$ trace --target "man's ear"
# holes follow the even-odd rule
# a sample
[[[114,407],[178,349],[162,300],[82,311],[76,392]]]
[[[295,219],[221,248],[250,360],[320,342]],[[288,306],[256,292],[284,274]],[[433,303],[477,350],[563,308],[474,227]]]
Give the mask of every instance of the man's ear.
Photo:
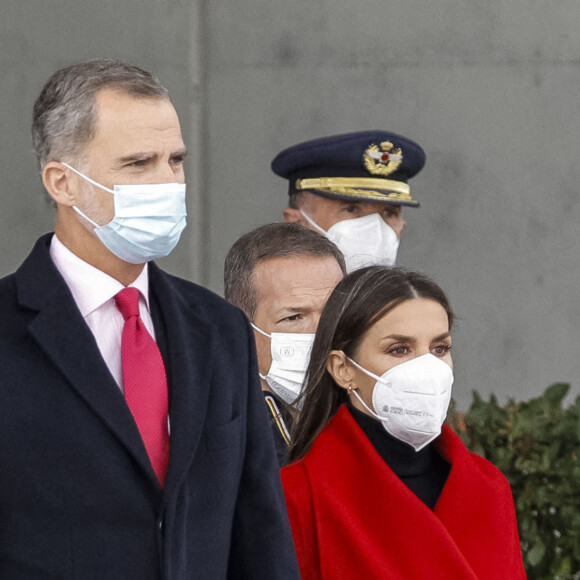
[[[299,223],[302,225],[307,227],[308,225],[302,214],[299,209],[289,207],[283,210],[283,221],[287,223]]]
[[[354,379],[355,375],[353,366],[348,360],[345,354],[342,351],[334,350],[329,353],[326,368],[338,386],[345,389],[350,389],[355,388],[355,384]]]
[[[77,199],[77,189],[71,186],[75,180],[76,176],[72,175],[72,172],[61,163],[55,161],[51,161],[46,164],[42,172],[42,181],[45,188],[52,199],[59,205],[71,206],[76,205]]]

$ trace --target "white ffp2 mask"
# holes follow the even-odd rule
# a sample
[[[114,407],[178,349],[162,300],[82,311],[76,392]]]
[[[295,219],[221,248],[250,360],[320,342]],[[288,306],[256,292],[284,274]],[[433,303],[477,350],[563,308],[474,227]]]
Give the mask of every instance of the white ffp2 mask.
[[[113,191],[89,178],[66,163],[62,164],[93,185],[113,195],[115,210],[113,220],[102,226],[94,222],[77,207],[73,206],[74,210],[95,227],[94,231],[106,248],[125,262],[140,264],[166,256],[174,249],[186,225],[185,184],[174,183],[123,185],[114,185]]]
[[[254,329],[270,339],[272,361],[267,375],[260,375],[272,390],[276,394],[287,404],[297,406],[296,402],[302,391],[315,335],[306,333],[274,333],[269,334],[252,324]]]
[[[439,435],[448,410],[453,382],[453,372],[450,365],[429,353],[404,362],[388,370],[379,377],[349,358],[352,363],[363,372],[377,381],[372,391],[372,402],[373,410],[368,407],[356,390],[351,391],[368,411],[381,422],[386,431],[396,438],[410,445],[418,452]]]
[[[387,224],[379,213],[375,213],[356,218],[342,220],[334,224],[326,231],[317,224],[305,213],[301,210],[302,216],[318,231],[324,235],[340,249],[345,258],[347,273],[368,266],[376,265],[391,266],[395,265],[399,244],[399,239],[395,231]]]

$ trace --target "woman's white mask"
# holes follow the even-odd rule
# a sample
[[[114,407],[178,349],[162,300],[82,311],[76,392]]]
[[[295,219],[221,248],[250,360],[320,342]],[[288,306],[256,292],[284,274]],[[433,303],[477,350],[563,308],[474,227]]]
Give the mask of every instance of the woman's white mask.
[[[388,370],[379,377],[364,368],[348,357],[349,361],[367,375],[377,381],[372,391],[372,405],[374,410],[368,407],[355,389],[351,391],[371,415],[380,420],[386,431],[396,438],[410,445],[417,451],[421,450],[440,434],[442,425],[445,420],[450,400],[453,381],[453,372],[450,365],[429,353],[404,362]]]
[[[270,339],[272,361],[267,375],[260,375],[267,383],[274,393],[278,395],[285,403],[299,407],[298,399],[302,392],[307,368],[309,363],[311,350],[315,335],[304,333],[274,333],[269,334],[252,324],[253,329]]]
[[[318,231],[336,244],[345,257],[347,273],[368,266],[376,265],[391,266],[395,265],[399,244],[399,239],[395,231],[387,224],[379,213],[374,213],[361,217],[343,220],[334,224],[326,231],[317,224],[307,214],[300,210],[305,219]]]

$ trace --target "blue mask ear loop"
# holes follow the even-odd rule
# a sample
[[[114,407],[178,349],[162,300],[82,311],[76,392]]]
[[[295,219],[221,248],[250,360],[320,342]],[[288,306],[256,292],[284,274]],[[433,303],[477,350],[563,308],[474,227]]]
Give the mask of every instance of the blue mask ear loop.
[[[72,171],[88,182],[97,187],[109,193],[114,195],[115,191],[110,189],[95,181],[90,178],[77,170],[64,161],[60,163],[65,166]]]
[[[97,187],[113,195],[115,194],[114,190],[109,189],[95,181],[86,176],[65,162],[60,163],[75,173],[88,182]],[[102,227],[95,222],[91,219],[85,214],[75,205],[71,206],[75,212],[82,217],[92,225],[96,228]]]
[[[95,222],[91,219],[85,214],[76,206],[72,206],[73,210],[79,215],[87,221],[96,228],[102,227],[100,225]]]

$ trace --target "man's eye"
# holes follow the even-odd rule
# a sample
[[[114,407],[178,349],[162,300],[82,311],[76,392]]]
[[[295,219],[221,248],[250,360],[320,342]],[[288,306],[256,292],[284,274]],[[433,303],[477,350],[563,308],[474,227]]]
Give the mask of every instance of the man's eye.
[[[301,315],[300,314],[296,314],[291,316],[283,318],[282,320],[288,322],[293,322],[298,320],[301,319]]]
[[[397,218],[401,215],[399,210],[393,209],[385,209],[382,213],[383,217],[386,219],[392,219]]]

